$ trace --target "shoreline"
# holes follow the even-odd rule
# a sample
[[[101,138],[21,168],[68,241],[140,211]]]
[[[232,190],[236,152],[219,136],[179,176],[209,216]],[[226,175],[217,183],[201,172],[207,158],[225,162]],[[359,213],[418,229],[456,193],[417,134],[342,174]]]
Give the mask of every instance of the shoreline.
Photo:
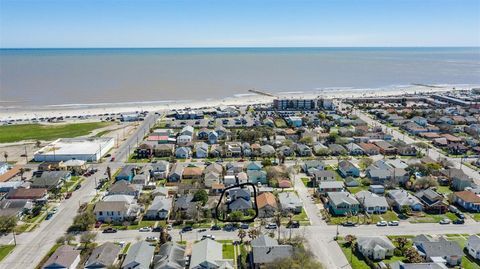
[[[112,113],[129,113],[137,111],[156,111],[160,112],[168,110],[189,108],[194,109],[206,107],[251,105],[254,104],[263,104],[271,102],[276,97],[271,97],[250,93],[240,93],[233,96],[219,99],[210,98],[201,100],[170,100],[108,103],[88,104],[72,104],[50,105],[26,108],[24,107],[0,107],[0,121],[15,119],[26,119],[44,117],[73,116]],[[473,84],[460,84],[458,85],[433,85],[429,87],[419,85],[397,86],[371,89],[339,88],[325,88],[307,92],[295,91],[272,93],[278,97],[287,98],[298,98],[300,94],[302,98],[314,98],[318,97],[335,98],[367,97],[382,96],[390,96],[409,95],[417,93],[441,92],[452,91],[468,90],[480,86]]]

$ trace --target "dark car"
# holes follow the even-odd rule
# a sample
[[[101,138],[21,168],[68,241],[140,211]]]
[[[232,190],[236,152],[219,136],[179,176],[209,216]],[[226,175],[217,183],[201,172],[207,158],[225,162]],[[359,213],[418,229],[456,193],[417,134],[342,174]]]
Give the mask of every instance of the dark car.
[[[163,230],[163,228],[159,226],[158,226],[154,228],[153,227],[152,232],[162,232]]]
[[[109,227],[105,229],[104,228],[103,233],[116,233],[117,231],[115,228]]]
[[[297,221],[293,221],[287,224],[287,228],[298,228],[300,227],[300,223]]]
[[[204,229],[199,229],[198,231],[199,233],[204,232],[208,231],[207,230],[203,228]]]
[[[350,221],[345,221],[347,222],[344,222],[343,221],[342,226],[347,227],[354,227],[355,225],[356,224]]]
[[[452,222],[454,224],[464,224],[465,223],[464,219],[457,219]]]
[[[52,212],[48,213],[45,219],[46,220],[47,220],[51,219],[54,214],[55,213]]]
[[[240,226],[241,229],[249,229],[249,224],[245,223],[242,223]]]
[[[458,210],[455,214],[458,218],[463,220],[464,218],[465,220],[465,217],[463,213],[459,211]]]
[[[72,195],[72,193],[70,192],[68,192],[65,197],[65,199],[69,199]]]
[[[235,226],[231,224],[228,224],[224,226],[224,230],[227,231],[235,231],[236,229],[236,227]]]
[[[190,226],[185,226],[187,227],[183,227],[181,231],[184,232],[192,231],[194,229]]]
[[[75,190],[77,190],[81,188],[82,187],[81,184],[77,184],[75,187]]]
[[[211,228],[211,230],[221,230],[221,227],[217,225],[213,225]]]

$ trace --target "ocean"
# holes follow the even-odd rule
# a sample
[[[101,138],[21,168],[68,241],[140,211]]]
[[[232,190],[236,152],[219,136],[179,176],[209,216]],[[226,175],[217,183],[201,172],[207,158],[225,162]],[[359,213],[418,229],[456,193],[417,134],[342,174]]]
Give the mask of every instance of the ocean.
[[[130,49],[0,49],[0,106],[19,107],[83,104],[145,102],[174,102],[180,100],[197,100],[223,98],[248,94],[249,88],[275,93],[295,92],[299,93],[320,91],[324,89],[381,89],[385,87],[407,86],[413,83],[430,84],[480,84],[480,47],[470,48],[174,48]]]

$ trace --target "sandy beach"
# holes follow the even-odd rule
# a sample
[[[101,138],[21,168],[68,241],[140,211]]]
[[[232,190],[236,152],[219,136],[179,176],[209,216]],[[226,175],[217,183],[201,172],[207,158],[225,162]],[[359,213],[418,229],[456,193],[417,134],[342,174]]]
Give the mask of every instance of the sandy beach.
[[[34,107],[29,108],[25,107],[0,106],[0,121],[15,119],[27,119],[43,117],[50,117],[82,115],[92,115],[110,113],[126,113],[138,111],[163,111],[168,110],[189,108],[194,109],[205,107],[230,106],[257,104],[262,104],[271,102],[275,97],[264,96],[246,92],[238,94],[236,96],[220,99],[167,101],[153,101],[125,103],[80,104]],[[317,97],[332,98],[367,97],[376,96],[395,96],[409,94],[435,92],[440,92],[467,90],[472,88],[479,87],[479,85],[463,85],[435,85],[435,87],[415,86],[399,86],[387,88],[375,89],[330,88],[309,92],[287,92],[274,94],[279,97],[306,98],[313,98]]]

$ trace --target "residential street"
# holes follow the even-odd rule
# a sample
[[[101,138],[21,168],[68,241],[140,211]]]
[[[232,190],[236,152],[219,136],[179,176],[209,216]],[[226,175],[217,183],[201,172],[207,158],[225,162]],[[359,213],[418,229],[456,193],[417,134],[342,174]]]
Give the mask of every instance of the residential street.
[[[437,150],[436,148],[431,147],[428,151],[428,156],[434,160],[441,158],[445,158],[450,161],[454,164],[457,169],[462,169],[464,173],[473,179],[475,183],[480,184],[480,173],[465,165],[461,164],[461,158],[452,158],[445,155]],[[366,114],[354,108],[353,113],[366,122],[370,125],[375,126],[375,125],[380,126],[384,129],[389,131],[393,135],[394,139],[401,140],[408,144],[423,142],[413,138],[406,134],[401,133],[395,129],[389,127],[373,119]]]

